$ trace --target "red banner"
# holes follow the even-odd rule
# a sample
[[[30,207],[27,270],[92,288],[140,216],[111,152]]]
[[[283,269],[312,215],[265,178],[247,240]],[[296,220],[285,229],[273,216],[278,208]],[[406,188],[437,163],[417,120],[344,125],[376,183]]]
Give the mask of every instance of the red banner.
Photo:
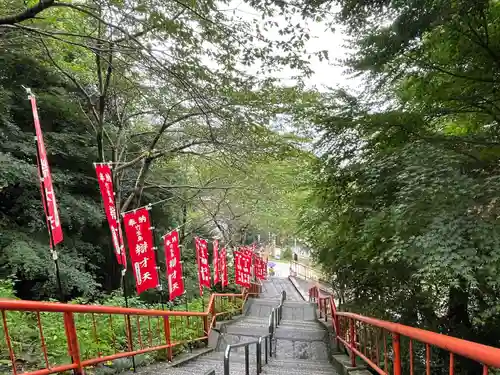
[[[220,269],[218,249],[218,240],[214,240],[213,243],[213,259],[214,279],[214,285],[215,285],[220,282]]]
[[[266,278],[266,264],[262,258],[260,257],[256,257],[254,263],[255,276],[260,280],[265,280]]]
[[[63,233],[57,207],[56,197],[53,189],[52,180],[45,147],[38,114],[35,96],[30,95],[30,98],[35,128],[38,153],[37,161],[39,174],[42,197],[47,224],[50,228],[49,235],[51,235],[52,239],[50,246],[59,244],[63,239]]]
[[[250,273],[251,257],[248,257],[244,252],[236,251],[234,253],[235,282],[236,284],[248,288],[250,287]]]
[[[126,260],[124,251],[123,240],[120,225],[118,221],[117,213],[115,205],[114,191],[113,186],[111,170],[110,166],[106,164],[96,164],[95,167],[96,172],[105,212],[110,229],[115,253],[118,263],[122,265],[126,268]]]
[[[127,241],[128,241],[129,253],[132,263],[132,267],[136,283],[136,288],[138,295],[148,289],[155,288],[159,285],[155,256],[153,246],[153,238],[149,216],[149,211],[145,208],[141,208],[124,214],[123,219]]]
[[[208,259],[208,254],[207,241],[203,239],[195,237],[195,243],[197,258],[199,282],[200,294],[201,296],[203,291],[202,289],[204,285],[209,288],[211,287],[210,278],[210,269]]]
[[[171,301],[177,297],[181,296],[184,292],[184,283],[182,275],[182,266],[180,253],[178,232],[175,230],[164,236],[164,247],[166,259],[166,266],[169,289],[169,300]]]
[[[229,283],[228,279],[227,266],[227,262],[226,249],[222,248],[220,252],[220,265],[221,279],[221,283],[222,287],[226,287]]]
[[[252,247],[246,246],[244,246],[240,248],[240,250],[245,256],[249,257],[253,256],[253,252],[251,248]]]

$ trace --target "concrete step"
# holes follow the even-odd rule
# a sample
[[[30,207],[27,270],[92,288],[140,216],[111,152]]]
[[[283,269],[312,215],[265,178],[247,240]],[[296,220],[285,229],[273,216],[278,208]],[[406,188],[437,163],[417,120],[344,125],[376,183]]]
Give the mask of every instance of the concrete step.
[[[319,329],[324,330],[324,326],[317,321],[305,320],[292,320],[283,318],[280,323],[280,327],[291,326],[296,327],[300,329]],[[268,317],[263,317],[247,316],[242,319],[231,324],[231,326],[266,326],[267,328],[269,322]],[[229,327],[229,325],[226,326]]]
[[[279,327],[293,327],[299,329],[308,329],[319,330],[323,330],[325,329],[323,325],[317,321],[316,320],[312,321],[307,320],[307,321],[294,320],[282,319],[280,323]]]
[[[177,371],[172,375],[195,375],[199,374],[203,375],[207,371],[214,369],[217,375],[223,374],[224,368],[223,353],[215,353],[201,357],[198,360],[190,362],[176,369]],[[230,359],[230,375],[245,375],[245,356],[242,354],[231,352]],[[249,368],[250,374],[256,374],[257,367],[256,366],[256,359],[254,354],[253,356],[249,356]]]
[[[284,290],[287,294],[287,299],[294,300],[301,300],[301,297],[289,280],[285,277],[270,277],[269,279],[263,282],[263,291],[262,295],[265,296],[273,297],[280,293]]]
[[[269,328],[267,324],[255,325],[242,323],[240,324],[227,326],[224,332],[224,335],[229,334],[236,334],[249,336],[258,337],[266,335],[269,333]]]
[[[312,370],[308,368],[300,368],[300,373],[302,374],[313,375],[338,375],[337,371],[332,367],[328,368],[330,369],[318,370]],[[287,369],[276,367],[265,367],[263,368],[263,372],[264,374],[275,375],[289,375],[291,370],[292,369]],[[298,373],[296,369],[293,373]]]
[[[277,367],[289,369],[299,369],[306,368],[312,371],[316,371],[329,370],[332,366],[328,360],[317,360],[311,361],[307,360],[287,359],[280,359],[272,358],[269,363],[269,367]]]
[[[292,359],[307,360],[319,360],[323,361],[329,359],[327,344],[323,341],[308,341],[296,340],[292,341],[288,339],[278,339],[276,342],[276,358],[288,360]]]
[[[309,321],[316,321],[316,312],[314,308],[310,306],[304,307],[292,307],[284,306],[282,314],[282,319],[288,320]]]
[[[227,346],[228,345],[232,345],[237,344],[254,341],[259,338],[256,336],[249,336],[241,334],[225,334],[222,338],[217,349],[217,352],[224,352]],[[232,348],[231,353],[243,354],[245,350],[244,347]],[[255,343],[249,345],[249,353],[255,356],[257,346]],[[263,341],[262,346],[262,353],[264,353],[265,344]]]
[[[277,307],[280,303],[280,302],[279,298],[256,298],[251,300],[251,304],[254,305]],[[298,301],[290,300],[286,299],[283,304],[284,307],[314,307],[315,309],[316,304],[303,301]]]
[[[276,331],[275,338],[279,339],[290,340],[313,341],[322,341],[327,339],[327,332],[324,330],[302,329],[299,329],[291,327],[286,327],[280,326]]]

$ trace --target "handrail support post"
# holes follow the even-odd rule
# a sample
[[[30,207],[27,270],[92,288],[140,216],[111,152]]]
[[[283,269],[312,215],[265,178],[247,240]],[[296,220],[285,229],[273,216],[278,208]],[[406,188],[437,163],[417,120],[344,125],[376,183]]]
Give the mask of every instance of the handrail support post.
[[[394,369],[393,371],[394,375],[401,375],[401,356],[400,339],[400,335],[396,333],[393,333],[393,351],[394,355],[393,364]]]
[[[351,366],[354,367],[356,367],[356,355],[354,351],[355,347],[355,330],[354,321],[351,317],[351,319],[349,319],[350,339],[351,362]]]
[[[74,317],[72,312],[64,312],[64,324],[66,333],[68,349],[69,354],[73,363],[77,366],[74,371],[74,375],[84,375],[83,368],[81,361],[79,346]]]
[[[249,347],[247,344],[244,348],[245,354],[245,375],[250,375],[249,366]]]

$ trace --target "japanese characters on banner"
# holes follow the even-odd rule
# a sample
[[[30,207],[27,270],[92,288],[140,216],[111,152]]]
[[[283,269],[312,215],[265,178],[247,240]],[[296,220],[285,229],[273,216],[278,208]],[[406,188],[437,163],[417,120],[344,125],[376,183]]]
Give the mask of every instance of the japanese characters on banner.
[[[128,212],[123,215],[123,220],[125,227],[125,231],[129,249],[129,254],[131,259],[133,272],[136,283],[136,288],[138,295],[148,289],[155,288],[159,285],[156,263],[153,245],[153,238],[148,210],[144,207],[136,210]]]
[[[126,268],[126,260],[121,229],[116,210],[114,193],[111,170],[110,166],[107,164],[96,164],[95,168],[104,205],[105,212],[110,229],[115,253],[118,263],[122,265]]]
[[[56,197],[53,189],[52,180],[49,166],[38,114],[35,96],[30,95],[30,99],[35,128],[38,153],[37,161],[42,195],[44,197],[43,202],[47,223],[50,227],[49,235],[52,235],[50,246],[54,245],[54,246],[63,241],[63,233],[57,207]]]
[[[219,263],[218,244],[218,240],[214,240],[213,243],[213,259],[214,279],[214,285],[215,285],[220,282],[220,274]]]
[[[247,256],[245,252],[241,251],[235,251],[234,254],[235,284],[248,288],[250,287],[250,275],[251,257]]]
[[[182,266],[180,253],[178,232],[175,230],[164,236],[164,247],[166,259],[166,269],[169,288],[169,297],[170,301],[180,296],[184,293],[184,283],[182,275]]]
[[[195,245],[197,257],[199,282],[200,294],[201,296],[203,293],[203,286],[210,288],[211,284],[210,279],[210,271],[208,259],[208,252],[207,241],[203,239],[196,237],[195,240]]]
[[[267,269],[266,262],[260,257],[256,257],[254,263],[255,275],[259,280],[263,280],[266,279]]]
[[[222,248],[219,255],[220,260],[220,264],[221,282],[222,287],[226,287],[229,283],[228,279],[227,266],[227,260],[226,249]]]
[[[249,266],[249,275],[252,276],[254,270],[253,269],[253,259],[256,255],[253,250],[252,246],[243,246],[240,251],[247,257],[250,259]]]
[[[246,256],[252,257],[251,256],[253,255],[253,251],[251,247],[249,246],[245,246],[241,247],[240,251]]]

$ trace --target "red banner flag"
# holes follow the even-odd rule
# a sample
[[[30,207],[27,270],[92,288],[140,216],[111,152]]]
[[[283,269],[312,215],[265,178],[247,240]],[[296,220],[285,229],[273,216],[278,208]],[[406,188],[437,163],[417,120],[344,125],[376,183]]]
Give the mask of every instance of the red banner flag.
[[[235,251],[234,254],[235,281],[236,284],[248,288],[250,287],[250,271],[251,257],[246,256],[245,252]]]
[[[53,188],[51,175],[45,147],[37,109],[36,99],[34,95],[30,95],[29,98],[31,103],[36,135],[37,149],[37,160],[44,210],[48,227],[50,225],[49,235],[52,236],[50,246],[54,245],[54,246],[63,241],[63,233],[57,207],[57,202]]]
[[[260,279],[260,273],[261,271],[259,259],[258,257],[255,257],[254,261],[253,259],[254,271],[254,276],[258,279]]]
[[[124,214],[123,219],[127,241],[128,241],[129,253],[132,263],[132,267],[136,283],[136,288],[138,295],[147,289],[156,288],[159,284],[155,256],[153,246],[153,238],[148,210],[144,207]]]
[[[248,246],[244,246],[240,248],[240,250],[243,254],[244,255],[248,257],[250,257],[254,254],[253,253],[252,249]]]
[[[171,301],[177,297],[181,296],[184,292],[184,283],[182,275],[182,266],[180,253],[178,232],[175,230],[164,236],[164,247],[166,259],[166,266],[169,289],[169,300]]]
[[[105,212],[110,229],[115,253],[118,263],[122,265],[126,268],[126,259],[124,250],[122,234],[116,211],[114,193],[111,170],[110,166],[107,164],[96,164],[95,167],[96,172]]]
[[[255,276],[260,280],[265,280],[266,278],[266,264],[262,258],[261,257],[257,257],[255,260],[255,265],[254,263],[255,271]]]
[[[195,243],[197,258],[200,293],[201,296],[203,292],[202,288],[205,286],[209,288],[211,287],[210,276],[210,271],[208,259],[208,254],[207,241],[203,239],[195,237]]]
[[[228,279],[227,266],[227,262],[226,249],[222,248],[220,252],[220,265],[221,279],[221,283],[222,287],[226,287],[229,283]]]
[[[220,282],[220,269],[218,249],[218,240],[214,240],[213,243],[213,259],[214,279],[214,285],[215,285]]]

